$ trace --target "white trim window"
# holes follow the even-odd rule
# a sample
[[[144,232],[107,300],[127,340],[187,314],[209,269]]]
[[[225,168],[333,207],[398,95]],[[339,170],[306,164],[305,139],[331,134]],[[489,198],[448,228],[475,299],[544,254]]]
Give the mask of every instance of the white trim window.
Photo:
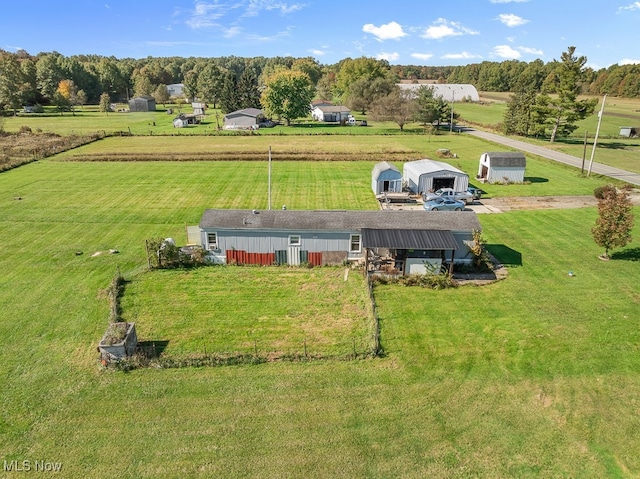
[[[217,233],[215,232],[211,232],[207,233],[207,249],[210,250],[217,250],[218,248]]]
[[[301,244],[301,236],[299,235],[289,235],[288,241],[288,245],[291,246],[300,246]]]
[[[361,246],[361,235],[359,234],[351,234],[350,237],[350,252],[358,252],[358,253],[362,251]]]

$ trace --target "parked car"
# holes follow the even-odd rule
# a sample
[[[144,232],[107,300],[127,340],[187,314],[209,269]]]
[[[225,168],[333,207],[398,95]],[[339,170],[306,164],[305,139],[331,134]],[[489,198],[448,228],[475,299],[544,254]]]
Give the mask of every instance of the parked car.
[[[448,198],[439,197],[434,199],[424,202],[423,207],[426,211],[461,211],[465,209],[465,202],[455,200]]]
[[[451,188],[441,188],[432,193],[427,193],[423,194],[423,200],[428,201],[441,197],[464,202],[464,204],[470,203],[474,201],[474,196],[471,192],[467,191],[455,191]]]

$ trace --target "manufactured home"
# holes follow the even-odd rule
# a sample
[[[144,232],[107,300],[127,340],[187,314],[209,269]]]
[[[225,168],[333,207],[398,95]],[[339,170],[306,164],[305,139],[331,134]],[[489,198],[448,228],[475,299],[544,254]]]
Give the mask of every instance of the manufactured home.
[[[413,193],[418,194],[435,191],[442,188],[451,188],[457,191],[464,191],[468,188],[469,182],[469,178],[467,174],[447,163],[428,159],[414,161],[405,163],[403,169],[403,180],[405,184]]]
[[[201,245],[208,253],[211,262],[221,264],[259,264],[263,265],[286,264],[336,265],[349,261],[361,261],[367,265],[376,258],[385,258],[393,263],[395,269],[403,274],[424,273],[427,263],[441,265],[452,268],[454,263],[471,261],[471,256],[465,244],[473,240],[473,230],[482,230],[475,212],[440,212],[380,210],[370,211],[322,210],[318,211],[300,210],[231,210],[209,209],[204,212],[199,225]]]

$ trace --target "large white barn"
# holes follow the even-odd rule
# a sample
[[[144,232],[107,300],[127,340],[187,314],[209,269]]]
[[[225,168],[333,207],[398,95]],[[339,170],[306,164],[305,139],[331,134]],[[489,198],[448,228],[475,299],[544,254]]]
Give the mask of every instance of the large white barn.
[[[415,91],[422,87],[431,88],[434,93],[434,97],[442,97],[443,100],[447,102],[456,102],[467,101],[476,102],[480,101],[479,93],[473,85],[469,84],[435,84],[413,83],[401,83],[397,85],[403,90]]]

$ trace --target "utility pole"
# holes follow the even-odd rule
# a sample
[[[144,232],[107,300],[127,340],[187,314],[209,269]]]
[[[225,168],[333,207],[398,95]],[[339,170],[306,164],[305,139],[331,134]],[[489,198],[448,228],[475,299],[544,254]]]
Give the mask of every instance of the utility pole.
[[[268,210],[271,210],[271,146],[269,146],[268,165]]]
[[[452,133],[453,129],[454,109],[455,96],[455,92],[452,88],[452,97],[451,110],[450,129],[450,133]]]
[[[598,137],[602,119],[606,98],[607,95],[605,93],[602,103],[600,111],[598,115],[598,122],[595,136],[591,155],[590,160],[587,176],[590,176],[596,148]]]

